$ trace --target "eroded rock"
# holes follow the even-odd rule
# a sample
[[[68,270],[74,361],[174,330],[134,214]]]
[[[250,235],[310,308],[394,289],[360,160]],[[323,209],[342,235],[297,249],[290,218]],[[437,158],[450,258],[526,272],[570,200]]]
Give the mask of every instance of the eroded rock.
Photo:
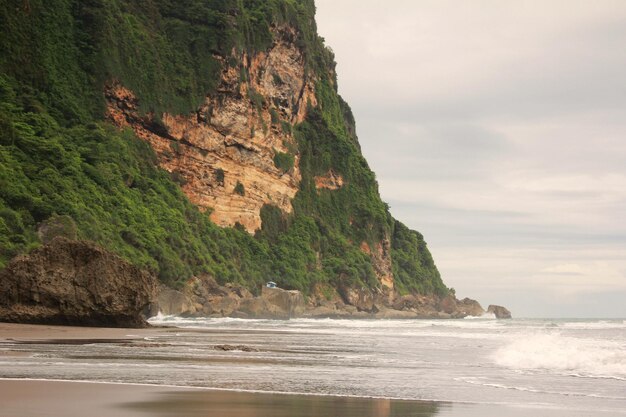
[[[290,127],[304,120],[308,107],[317,105],[314,87],[316,81],[305,70],[304,54],[295,40],[298,35],[293,27],[272,27],[274,41],[269,50],[237,57],[235,66],[228,63],[233,61],[221,57],[223,68],[219,84],[215,92],[207,96],[203,104],[191,114],[139,115],[139,100],[131,91],[112,80],[105,90],[109,119],[118,126],[132,128],[138,137],[149,143],[156,152],[160,166],[179,178],[182,189],[192,202],[202,210],[210,210],[210,218],[220,226],[231,227],[238,223],[251,233],[261,227],[260,211],[265,204],[272,204],[288,214],[293,210],[291,201],[298,191],[300,182],[299,157],[290,150],[296,144]],[[277,167],[274,158],[279,153],[291,153],[294,159],[293,166],[287,169]]]
[[[122,327],[142,327],[146,325],[144,314],[156,297],[157,285],[155,277],[91,242],[71,240],[57,236],[48,244],[16,258],[0,273],[0,320],[12,322]]]
[[[478,301],[471,299],[467,297],[457,302],[457,309],[461,311],[462,313],[466,315],[478,317],[484,315],[485,311],[482,307]]]
[[[495,315],[497,319],[510,319],[512,318],[511,313],[509,310],[502,306],[496,305],[489,305],[487,311],[487,313],[491,313]]]
[[[263,287],[260,296],[255,296],[245,288],[231,284],[220,286],[211,276],[192,277],[180,291],[163,287],[158,297],[157,310],[166,315],[228,317],[251,318],[287,319],[301,316],[304,312],[305,306],[304,297],[300,291],[291,291],[278,288],[271,288]]]

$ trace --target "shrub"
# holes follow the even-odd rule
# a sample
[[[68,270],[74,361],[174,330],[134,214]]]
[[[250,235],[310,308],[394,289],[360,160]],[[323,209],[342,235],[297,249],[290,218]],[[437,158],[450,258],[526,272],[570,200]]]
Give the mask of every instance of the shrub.
[[[265,103],[265,100],[263,96],[254,89],[253,88],[249,88],[248,93],[249,98],[251,102],[254,106],[259,114],[260,114],[262,110]]]
[[[278,112],[274,107],[270,108],[271,123],[274,124],[274,125],[279,123],[280,122],[280,118]]]
[[[223,169],[219,168],[215,170],[215,179],[218,185],[219,185],[223,187],[224,186],[225,178],[225,173]]]
[[[245,189],[243,184],[239,181],[238,180],[234,189],[234,192],[242,196],[246,195],[245,194]]]
[[[280,169],[284,172],[288,172],[290,170],[294,167],[295,159],[293,155],[274,150],[274,156],[273,160],[276,167]]]

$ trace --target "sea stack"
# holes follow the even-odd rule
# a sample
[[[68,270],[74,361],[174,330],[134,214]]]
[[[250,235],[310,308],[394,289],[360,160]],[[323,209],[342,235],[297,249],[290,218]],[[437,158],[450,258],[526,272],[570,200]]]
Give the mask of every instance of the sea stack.
[[[491,313],[495,315],[496,318],[501,319],[511,319],[512,317],[510,311],[506,308],[502,306],[496,305],[489,305],[488,310],[487,308],[487,313]]]

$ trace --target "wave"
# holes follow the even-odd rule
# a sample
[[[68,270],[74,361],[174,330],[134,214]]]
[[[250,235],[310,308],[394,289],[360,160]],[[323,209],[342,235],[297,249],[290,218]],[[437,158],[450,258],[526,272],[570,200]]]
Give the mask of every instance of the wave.
[[[493,361],[498,365],[514,369],[539,370],[550,372],[566,372],[572,376],[583,377],[606,377],[620,379],[626,376],[626,346],[606,340],[586,339],[564,336],[558,333],[544,333],[520,335],[495,352],[492,357]]]
[[[566,396],[596,398],[614,400],[624,400],[626,397],[616,396],[609,396],[591,393],[564,391],[559,391],[546,389],[542,389],[528,386],[517,386],[491,382],[485,380],[485,378],[477,377],[459,377],[454,379],[454,380],[467,383],[473,385],[477,385],[487,387],[533,393],[538,394],[548,394]]]
[[[509,324],[502,321],[496,320],[495,316],[487,315],[462,319],[390,319],[366,319],[298,318],[287,320],[255,319],[196,317],[184,317],[173,315],[166,315],[159,314],[147,320],[152,324],[159,325],[168,325],[202,327],[211,327],[240,326],[248,328],[253,328],[261,326],[270,328],[283,328],[291,330],[301,329],[305,330],[310,328],[321,329],[341,329],[356,330],[379,329],[413,329],[438,327],[445,328],[497,328]]]
[[[463,319],[468,320],[495,320],[497,319],[494,313],[485,313],[480,316],[467,316]]]
[[[49,378],[7,377],[0,376],[0,381],[30,381],[53,382],[84,384],[115,385],[181,389],[182,390],[228,392],[293,396],[343,398],[402,401],[441,402],[464,404],[508,405],[509,403],[496,401],[492,402],[486,401],[452,400],[444,398],[432,397],[423,397],[417,398],[410,396],[394,396],[340,393],[311,392],[306,390],[299,391],[285,390],[257,389],[252,389],[229,387],[200,386],[196,385],[157,383],[147,383],[127,381],[99,380],[77,379]]]
[[[594,321],[574,321],[562,323],[561,326],[566,329],[579,330],[593,330],[616,329],[626,329],[626,320],[598,320]]]

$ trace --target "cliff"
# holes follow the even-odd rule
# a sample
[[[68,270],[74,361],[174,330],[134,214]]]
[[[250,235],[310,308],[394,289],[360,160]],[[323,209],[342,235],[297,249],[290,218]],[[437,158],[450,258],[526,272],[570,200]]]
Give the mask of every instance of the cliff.
[[[160,166],[177,176],[187,197],[203,211],[209,210],[212,222],[224,227],[232,227],[239,222],[250,234],[262,228],[261,209],[266,204],[274,205],[287,215],[293,212],[292,199],[296,196],[301,178],[297,152],[292,151],[297,145],[291,128],[305,119],[307,107],[316,105],[314,80],[306,74],[303,51],[296,47],[297,31],[290,27],[272,27],[271,33],[274,40],[267,50],[252,54],[243,53],[233,66],[220,57],[222,67],[216,91],[205,98],[203,103],[191,114],[173,114],[166,112],[159,114],[160,126],[154,127],[155,114],[140,116],[138,110],[139,101],[133,92],[118,83],[106,87],[107,113],[110,120],[119,127],[131,127],[137,136],[151,144],[157,155]]]
[[[189,281],[205,275],[220,285],[237,285],[258,295],[264,281],[273,280],[286,289],[302,291],[312,309],[324,310],[338,303],[369,313],[393,306],[403,296],[416,297],[402,307],[418,314],[419,306],[428,305],[436,312],[449,296],[421,234],[411,230],[393,218],[379,195],[375,177],[361,153],[351,110],[337,93],[334,56],[316,33],[313,1],[171,1],[159,0],[37,1],[9,0],[0,6],[0,120],[0,268],[15,256],[41,244],[41,232],[62,218],[77,238],[96,242],[141,268],[157,275],[165,286],[186,291]]]

